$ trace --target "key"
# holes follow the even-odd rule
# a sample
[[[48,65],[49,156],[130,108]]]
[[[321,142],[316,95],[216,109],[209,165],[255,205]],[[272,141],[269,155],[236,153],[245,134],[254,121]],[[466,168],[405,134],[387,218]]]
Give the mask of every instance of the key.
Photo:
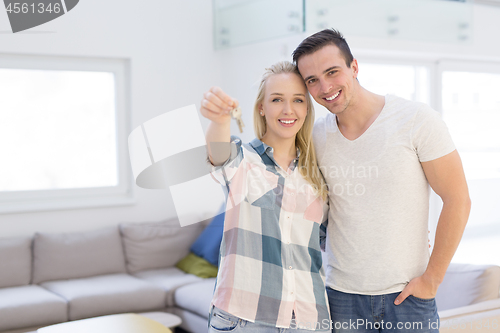
[[[239,128],[240,133],[243,133],[243,127],[245,126],[243,121],[241,117],[242,116],[242,112],[240,107],[237,107],[230,111],[230,113],[232,118],[235,119]]]

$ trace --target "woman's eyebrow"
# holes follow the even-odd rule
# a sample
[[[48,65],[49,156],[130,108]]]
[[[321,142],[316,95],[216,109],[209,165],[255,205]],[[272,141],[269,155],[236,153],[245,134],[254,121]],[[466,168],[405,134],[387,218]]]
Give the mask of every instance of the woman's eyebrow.
[[[269,95],[274,95],[283,96],[283,94],[279,93],[272,93]],[[304,96],[305,98],[305,94],[299,93],[298,94],[294,94],[294,96]]]

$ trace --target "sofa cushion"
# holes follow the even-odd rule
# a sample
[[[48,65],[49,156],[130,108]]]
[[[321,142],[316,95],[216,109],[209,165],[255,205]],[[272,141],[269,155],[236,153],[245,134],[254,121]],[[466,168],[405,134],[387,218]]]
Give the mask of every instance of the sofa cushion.
[[[500,313],[500,298],[495,299],[478,303],[467,306],[441,311],[439,311],[439,315],[441,322],[441,326],[443,323],[443,321],[453,321],[457,319],[461,319],[470,315],[473,316],[477,316],[490,315],[494,312]]]
[[[126,274],[113,274],[79,279],[45,282],[40,285],[66,299],[69,305],[69,320],[75,320],[97,316],[127,312],[133,312],[154,310],[164,308],[166,294],[163,289],[147,282]]]
[[[201,278],[190,274],[187,274],[179,269],[174,267],[162,269],[155,270],[151,270],[134,273],[134,276],[147,281],[156,285],[160,287],[165,290],[166,294],[166,306],[175,306],[174,297],[174,293],[177,288],[184,285],[196,282],[201,281]]]
[[[121,240],[119,231],[117,227],[110,227],[97,230],[77,233],[61,234],[35,233],[33,246],[34,260],[33,279],[33,283],[37,284],[47,281],[87,277],[106,274],[121,273],[125,273],[125,262]]]
[[[10,238],[0,239],[0,288],[20,286],[29,284],[31,279],[31,274],[32,258],[31,251],[32,237],[24,237],[22,238]]]
[[[500,281],[500,267],[492,265],[482,265],[456,264],[452,263],[449,267],[439,288],[436,297],[436,302],[439,311],[465,306],[488,300],[494,299],[499,297]]]
[[[199,282],[183,286],[179,288],[175,291],[175,304],[179,307],[188,310],[201,316],[204,318],[208,319],[211,301],[213,296],[216,278],[210,278],[208,279],[204,279]]]
[[[37,326],[50,325],[67,320],[67,304],[65,300],[50,292],[38,286],[29,285],[27,286],[13,287],[0,289],[0,331]]]
[[[222,240],[225,214],[225,210],[224,212],[214,217],[211,222],[204,230],[192,245],[190,249],[194,254],[206,260],[214,266],[218,266],[219,255],[220,249],[220,245]],[[225,205],[221,208],[221,209],[225,209]]]
[[[178,261],[189,253],[189,247],[202,231],[205,226],[201,223],[180,227],[178,220],[170,220],[165,222],[141,223],[121,224],[120,229],[122,234],[128,272],[133,273],[144,270],[173,267]]]

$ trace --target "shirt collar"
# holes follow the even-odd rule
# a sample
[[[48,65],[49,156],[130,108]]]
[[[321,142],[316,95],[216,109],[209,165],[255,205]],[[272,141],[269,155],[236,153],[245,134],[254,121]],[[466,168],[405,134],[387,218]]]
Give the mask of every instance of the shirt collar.
[[[261,156],[265,153],[277,164],[274,159],[273,154],[274,149],[260,140],[256,138],[254,138],[250,143],[250,144],[259,155]],[[297,146],[297,156],[293,161],[295,165],[297,164],[300,156],[300,150]]]

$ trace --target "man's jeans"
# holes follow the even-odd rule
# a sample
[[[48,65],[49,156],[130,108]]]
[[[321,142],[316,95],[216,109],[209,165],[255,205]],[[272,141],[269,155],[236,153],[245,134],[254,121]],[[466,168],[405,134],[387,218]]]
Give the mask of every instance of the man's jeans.
[[[334,333],[347,333],[384,332],[382,333],[412,332],[439,333],[439,317],[437,311],[436,303],[434,299],[422,299],[412,296],[410,296],[399,305],[394,305],[394,302],[399,293],[395,293],[375,296],[343,293],[327,287],[327,292],[329,301],[332,324]]]

